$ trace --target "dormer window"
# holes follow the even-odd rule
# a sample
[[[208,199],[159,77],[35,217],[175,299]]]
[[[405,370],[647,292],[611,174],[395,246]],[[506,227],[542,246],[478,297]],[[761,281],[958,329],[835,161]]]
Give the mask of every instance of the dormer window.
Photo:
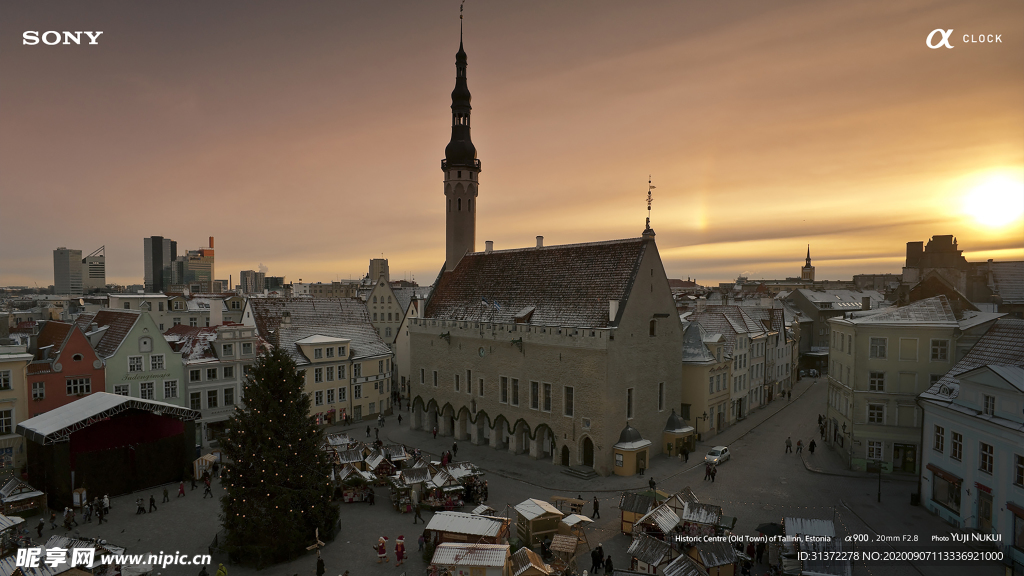
[[[983,397],[983,413],[987,415],[994,415],[995,401],[995,396],[985,395]]]

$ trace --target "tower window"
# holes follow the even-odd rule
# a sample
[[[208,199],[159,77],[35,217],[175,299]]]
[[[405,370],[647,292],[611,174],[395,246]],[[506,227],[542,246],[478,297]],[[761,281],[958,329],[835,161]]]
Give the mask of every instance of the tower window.
[[[459,178],[462,178],[462,170],[459,170]]]
[[[448,212],[451,212],[451,201],[449,198],[448,203]]]
[[[461,211],[462,205],[461,199],[460,197],[457,201],[458,205],[458,210]]]
[[[472,200],[471,198],[467,200],[467,211],[472,211]]]

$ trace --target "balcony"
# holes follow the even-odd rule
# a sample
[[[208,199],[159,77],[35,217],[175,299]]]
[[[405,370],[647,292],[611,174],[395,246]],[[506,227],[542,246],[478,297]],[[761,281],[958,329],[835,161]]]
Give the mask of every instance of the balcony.
[[[478,159],[474,159],[472,168],[479,170],[481,169],[481,161]],[[441,159],[441,166],[442,170],[447,170],[449,168],[447,159]],[[454,165],[451,167],[455,168],[462,167],[466,167],[463,165]]]

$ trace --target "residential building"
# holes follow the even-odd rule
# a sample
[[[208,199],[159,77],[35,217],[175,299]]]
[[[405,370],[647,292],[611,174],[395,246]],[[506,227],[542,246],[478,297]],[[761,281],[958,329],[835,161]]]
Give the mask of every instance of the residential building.
[[[729,425],[731,368],[732,364],[730,355],[726,353],[726,341],[722,334],[710,334],[697,322],[685,322],[683,333],[681,396],[681,419],[693,423],[699,441],[705,441],[716,435]]]
[[[880,462],[886,472],[920,474],[922,416],[915,399],[955,365],[958,339],[975,337],[985,331],[996,317],[958,321],[945,297],[939,296],[902,307],[865,315],[852,314],[831,319],[828,379],[827,422],[826,442],[836,447],[854,470],[865,470],[868,462]]]
[[[1024,414],[1024,320],[1003,318],[996,321],[961,360],[917,399],[923,414],[923,441],[921,477],[921,497],[924,507],[959,529],[1000,535],[999,547],[1004,552],[1006,562],[1020,571],[1024,568]]]
[[[244,382],[263,346],[254,328],[235,323],[228,323],[216,326],[200,327],[177,325],[168,329],[163,336],[182,361],[184,376],[182,393],[187,402],[185,406],[201,413],[196,439],[206,448],[217,446],[228,420],[237,406],[243,404]]]
[[[404,312],[395,293],[387,279],[383,276],[377,279],[367,298],[366,304],[371,316],[371,321],[385,342],[393,344],[404,316]]]
[[[145,304],[142,310],[103,310],[95,314],[82,314],[76,321],[76,325],[83,330],[105,365],[105,386],[107,392],[150,400],[157,400],[180,406],[186,406],[183,396],[183,367],[174,351],[163,337]]]
[[[114,310],[148,310],[161,333],[176,325],[195,327],[215,326],[225,322],[240,322],[245,297],[231,292],[210,294],[176,293],[115,294],[109,294],[108,307]]]
[[[239,277],[240,287],[243,294],[250,294],[263,293],[266,286],[266,280],[265,273],[261,271],[247,270],[242,270]]]
[[[393,353],[373,327],[365,305],[361,300],[348,298],[325,300],[308,298],[249,299],[245,305],[242,324],[256,329],[264,341],[287,352],[304,373],[306,391],[312,399],[312,412],[322,424],[348,417],[356,421],[391,412],[391,373],[393,369]]]
[[[24,346],[0,346],[0,473],[7,477],[17,474],[26,461],[23,437],[15,432],[18,423],[29,418],[27,414],[27,368],[33,357]]]
[[[307,295],[317,298],[355,298],[359,296],[359,289],[362,282],[358,280],[346,280],[342,281],[336,281],[326,284],[320,282],[309,284],[293,284],[293,296]]]
[[[855,310],[872,310],[884,306],[885,299],[881,293],[871,290],[860,291],[850,290],[825,290],[800,288],[786,294],[785,302],[790,308],[806,317],[810,323],[801,330],[799,345],[800,355],[816,355],[822,364],[816,368],[824,372],[829,345],[829,320]]]
[[[144,277],[145,291],[150,293],[161,292],[169,288],[171,281],[171,263],[177,260],[177,243],[171,239],[160,236],[153,236],[144,239]]]
[[[54,294],[83,294],[82,263],[82,251],[61,247],[53,250],[54,268]]]
[[[79,399],[92,393],[105,391],[105,369],[103,361],[96,352],[80,327],[74,324],[47,320],[33,339],[29,351],[34,357],[27,370],[28,381],[26,418],[34,417]]]
[[[701,324],[708,333],[721,335],[724,340],[724,354],[731,362],[729,387],[730,395],[726,425],[744,418],[752,408],[759,407],[762,403],[762,397],[767,397],[768,391],[762,389],[765,371],[766,350],[770,331],[746,312],[746,307],[718,305],[708,307],[691,315],[688,319]],[[773,385],[771,392],[773,398],[782,392]]]

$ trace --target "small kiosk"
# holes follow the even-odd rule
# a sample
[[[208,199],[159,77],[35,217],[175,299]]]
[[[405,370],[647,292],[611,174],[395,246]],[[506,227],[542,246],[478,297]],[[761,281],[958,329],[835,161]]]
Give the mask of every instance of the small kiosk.
[[[651,451],[651,441],[643,439],[639,432],[627,424],[620,434],[619,441],[613,446],[614,464],[614,471],[615,475],[631,476],[637,474],[641,470],[648,468]]]
[[[659,566],[668,562],[674,558],[673,548],[667,542],[642,534],[632,540],[627,552],[631,560],[629,569],[646,574],[658,574]]]
[[[673,409],[668,419],[663,435],[662,441],[666,454],[670,456],[676,456],[682,453],[684,449],[688,452],[692,453],[695,449],[695,429],[691,426],[687,426],[682,419]]]
[[[577,514],[571,514],[561,520],[558,526],[558,533],[561,534],[575,536],[579,542],[586,543],[588,548],[590,547],[589,542],[585,533],[585,526],[594,522],[591,518]]]
[[[443,543],[436,548],[431,562],[434,567],[445,567],[452,576],[510,576],[510,546],[506,544],[478,544],[456,543]]]
[[[372,473],[359,470],[350,464],[346,464],[337,475],[337,480],[342,486],[342,500],[346,503],[362,502],[366,500],[370,491],[373,489],[368,486],[377,480],[376,476]]]
[[[47,510],[47,503],[45,494],[22,480],[12,477],[0,490],[0,504],[2,508],[1,513],[8,516],[15,515],[24,516],[39,513],[45,514]]]
[[[720,506],[703,503],[695,503],[686,501],[683,510],[679,515],[682,534],[689,536],[710,536],[718,534],[723,512]]]
[[[698,542],[687,551],[688,555],[705,570],[708,576],[735,576],[736,572],[736,565],[738,558],[736,549],[728,542],[713,541],[715,542]]]
[[[640,518],[647,514],[655,503],[654,498],[642,494],[630,492],[622,492],[618,506],[621,513],[621,530],[623,534],[632,534],[634,523]]]
[[[425,529],[429,532],[429,541],[436,545],[447,542],[470,543],[503,544],[507,542],[509,531],[509,520],[501,517],[480,516],[467,513],[442,511],[435,513],[427,524]]]
[[[526,546],[534,546],[557,533],[559,523],[563,517],[562,513],[550,503],[536,499],[528,499],[515,506],[517,514],[517,536]]]

